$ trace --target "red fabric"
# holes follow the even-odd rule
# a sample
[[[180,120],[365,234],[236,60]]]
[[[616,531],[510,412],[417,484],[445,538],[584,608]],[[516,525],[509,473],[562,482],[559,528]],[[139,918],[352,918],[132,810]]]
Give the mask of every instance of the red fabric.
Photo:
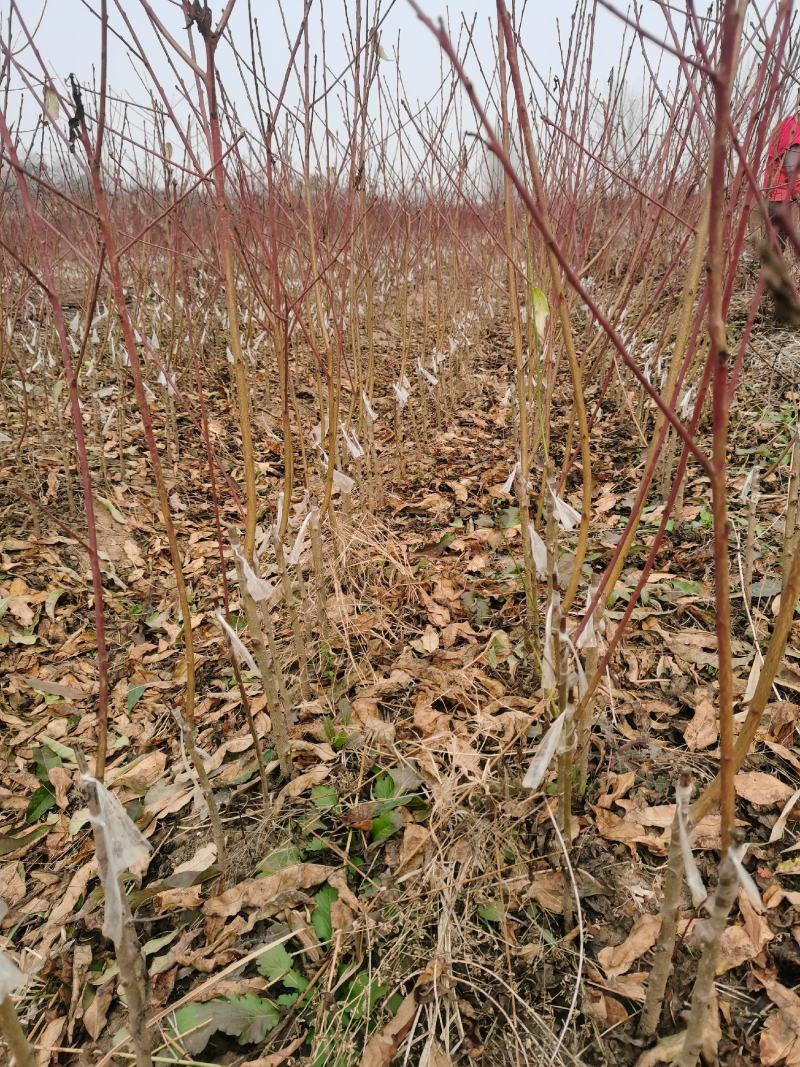
[[[792,146],[800,143],[800,118],[788,117],[783,121],[770,141],[767,164],[764,181],[766,196],[770,202],[783,202],[800,198],[800,177],[795,177],[790,190],[789,179],[784,166],[784,154]]]

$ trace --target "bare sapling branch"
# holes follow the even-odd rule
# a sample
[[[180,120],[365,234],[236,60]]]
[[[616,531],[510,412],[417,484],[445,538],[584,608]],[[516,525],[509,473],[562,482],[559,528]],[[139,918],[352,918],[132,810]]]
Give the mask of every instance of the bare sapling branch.
[[[657,1031],[668,981],[672,972],[681,905],[681,889],[685,878],[694,886],[693,901],[699,898],[700,904],[705,896],[704,887],[697,885],[699,877],[692,865],[690,836],[691,828],[689,809],[692,786],[691,774],[684,771],[680,776],[676,792],[676,803],[662,893],[660,916],[661,922],[658,938],[654,951],[652,968],[648,981],[646,997],[639,1022],[638,1032],[641,1037],[652,1037]]]
[[[714,989],[714,981],[720,954],[721,939],[727,924],[728,917],[739,887],[739,875],[731,853],[741,845],[740,831],[736,831],[732,836],[730,848],[720,863],[717,887],[711,902],[709,919],[704,922],[702,929],[703,949],[695,980],[686,1032],[681,1053],[677,1061],[680,1067],[695,1067],[699,1060],[701,1052],[707,1046],[712,1024],[711,1014],[718,1011]]]
[[[273,634],[269,635],[269,651],[263,635],[261,622],[271,609],[271,603],[278,593],[271,584],[257,577],[248,564],[239,546],[238,537],[231,530],[231,541],[233,546],[236,569],[248,630],[253,646],[257,667],[267,696],[274,743],[282,774],[288,778],[292,772],[286,706],[277,684],[280,668],[276,661]],[[260,741],[256,738],[257,749],[266,801],[268,793],[263,763],[263,756],[260,752]]]
[[[122,978],[125,986],[130,1035],[136,1053],[136,1067],[152,1067],[152,1045],[148,1027],[149,1005],[149,987],[147,970],[126,896],[120,886],[121,875],[127,870],[140,878],[149,864],[150,846],[127,814],[117,798],[89,773],[80,750],[76,750],[83,787],[87,797],[96,850],[98,870],[105,892],[105,908],[103,933],[113,941]]]

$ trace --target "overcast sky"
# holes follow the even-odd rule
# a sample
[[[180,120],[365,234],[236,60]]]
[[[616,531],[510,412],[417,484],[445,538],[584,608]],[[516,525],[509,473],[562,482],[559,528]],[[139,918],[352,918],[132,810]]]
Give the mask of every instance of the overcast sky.
[[[99,21],[81,0],[17,0],[30,28],[38,25],[36,43],[57,87],[61,90],[70,71],[87,85],[98,65]],[[437,42],[417,18],[406,0],[383,0],[382,45],[393,60],[381,64],[381,73],[393,86],[397,75],[393,59],[399,54],[399,68],[409,105],[427,100],[440,84],[440,55]],[[523,22],[522,42],[541,75],[545,78],[560,70],[559,26],[564,43],[569,32],[571,5],[557,0],[530,0]],[[455,35],[476,18],[475,53],[470,62],[470,74],[481,84],[478,58],[489,75],[494,65],[491,22],[495,9],[494,0],[461,0],[444,5],[440,0],[421,0],[423,8],[433,16],[446,15]],[[349,36],[347,12],[353,19],[355,0],[315,0],[311,8],[311,51],[321,51],[320,10],[324,11],[328,69],[336,77],[348,64],[344,39]],[[288,51],[278,0],[251,0],[253,12],[259,23],[269,86],[275,92],[281,84]],[[131,52],[112,33],[109,44],[109,85],[118,96],[147,105],[149,81]],[[175,74],[170,70],[138,0],[121,0],[121,4],[173,102],[181,99]],[[611,68],[618,62],[623,26],[608,12],[598,9],[594,64],[595,83],[603,87]],[[253,118],[228,48],[220,47],[220,65],[224,83],[240,111],[241,122],[250,127]],[[154,10],[183,46],[187,41],[183,16],[174,0],[152,0]],[[250,53],[247,0],[238,0],[230,25],[234,39],[246,58]],[[303,7],[302,0],[284,0],[283,7],[288,35],[296,36]],[[666,36],[663,18],[652,3],[645,0],[644,23],[656,33]],[[15,119],[22,94],[19,75],[13,75],[8,117]],[[114,0],[109,0],[110,24],[126,39],[131,38]],[[38,75],[40,69],[30,49],[17,52],[19,62]],[[641,81],[643,66],[637,49],[632,65],[631,88]],[[24,110],[22,129],[35,127],[37,110]],[[4,38],[7,32],[9,0],[0,0]],[[286,99],[291,104],[299,99],[297,83],[292,79]],[[16,50],[25,43],[19,28],[13,36]],[[664,62],[665,78],[674,75],[674,63]],[[188,68],[178,59],[176,68],[185,76]],[[222,2],[210,5],[218,17]],[[651,54],[657,63],[659,51],[651,45]]]

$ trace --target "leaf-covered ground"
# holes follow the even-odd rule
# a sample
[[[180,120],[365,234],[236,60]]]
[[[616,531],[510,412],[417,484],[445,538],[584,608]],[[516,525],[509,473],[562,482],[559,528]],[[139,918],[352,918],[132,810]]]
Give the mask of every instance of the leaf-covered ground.
[[[181,634],[169,558],[139,428],[132,415],[111,427],[98,513],[113,683],[107,781],[153,845],[149,871],[129,892],[149,969],[161,1062],[378,1067],[404,1045],[407,1064],[633,1063],[645,1050],[633,1038],[659,924],[660,887],[677,773],[688,767],[701,785],[716,771],[716,670],[708,484],[696,468],[596,710],[589,790],[577,806],[567,868],[554,826],[559,802],[552,787],[531,795],[520,782],[549,718],[535,661],[525,652],[519,514],[504,486],[514,459],[509,342],[505,328],[484,320],[472,328],[447,389],[418,389],[395,440],[388,383],[377,389],[379,476],[371,485],[379,506],[339,507],[325,537],[328,634],[322,638],[312,612],[301,619],[311,671],[311,699],[293,693],[295,779],[284,783],[272,758],[267,701],[258,678],[244,675],[249,704],[269,761],[270,805],[262,802],[251,734],[214,612],[219,605],[221,565],[207,471],[197,459],[192,422],[178,415],[178,449],[164,452],[191,600],[198,661],[198,738],[223,814],[231,861],[223,873],[197,802],[171,709],[181,706],[184,682]],[[126,1039],[116,963],[102,932],[102,894],[75,761],[76,745],[90,757],[96,745],[97,671],[86,552],[53,518],[7,496],[0,511],[0,638],[5,672],[0,685],[0,895],[9,907],[0,930],[14,956],[31,976],[20,1011],[45,1063],[129,1062],[111,1044]],[[748,861],[767,905],[760,915],[742,894],[724,939],[719,976],[723,1063],[800,1063],[800,893],[795,821],[800,762],[795,752],[800,634],[796,631],[753,757],[737,778],[738,812],[752,845]],[[753,466],[777,466],[762,482],[754,581],[746,611],[737,577],[733,634],[738,699],[744,694],[758,641],[762,647],[780,590],[782,514],[795,409],[800,346],[767,319],[757,326],[733,420],[735,491]],[[593,428],[594,495],[589,562],[599,574],[624,528],[645,453],[631,416],[639,401],[631,388],[630,405],[608,400]],[[49,511],[79,529],[66,495],[62,441],[51,429],[49,405],[37,405],[24,440],[36,439],[35,475]],[[697,954],[691,935],[698,918],[687,906],[661,1033],[679,1031]],[[655,493],[606,619],[606,636],[619,620],[662,513]],[[263,499],[274,499],[281,470],[280,447],[265,416],[255,416]],[[714,814],[698,826],[696,854],[707,883],[714,884],[718,827]],[[233,424],[218,414],[209,427],[220,455],[234,468]],[[286,619],[278,632],[287,685],[298,681],[294,647]],[[748,505],[733,492],[734,545],[745,537]],[[577,925],[563,931],[564,893],[578,895]],[[212,410],[228,412],[223,382],[208,384]],[[557,421],[550,430],[559,464],[567,427]],[[579,507],[579,474],[571,473],[564,495]],[[11,445],[3,445],[5,472],[18,469]],[[232,504],[221,515],[223,530],[240,519]]]

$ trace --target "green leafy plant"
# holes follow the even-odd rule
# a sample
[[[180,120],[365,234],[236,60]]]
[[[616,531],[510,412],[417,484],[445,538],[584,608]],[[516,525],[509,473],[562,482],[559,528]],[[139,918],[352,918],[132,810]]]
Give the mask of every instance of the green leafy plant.
[[[171,1017],[174,1036],[180,1040],[189,1055],[196,1056],[202,1052],[216,1032],[220,1032],[236,1038],[240,1045],[261,1043],[281,1019],[281,1013],[275,1003],[267,998],[250,993],[239,997],[219,998],[201,1004],[191,1003],[178,1008]]]
[[[339,898],[339,892],[333,886],[326,884],[313,896],[314,904],[311,914],[311,923],[319,941],[324,944],[331,940],[333,929],[331,915],[331,904]]]
[[[278,995],[276,999],[279,1006],[288,1007],[293,1005],[299,996],[306,988],[309,980],[294,966],[294,960],[282,943],[266,950],[256,961],[256,966],[260,973],[272,983],[281,983],[288,991]]]
[[[26,810],[25,821],[28,826],[35,823],[57,803],[55,792],[50,783],[48,773],[50,768],[63,766],[62,758],[48,747],[43,745],[36,752],[36,776],[42,784],[36,789],[30,799]]]

